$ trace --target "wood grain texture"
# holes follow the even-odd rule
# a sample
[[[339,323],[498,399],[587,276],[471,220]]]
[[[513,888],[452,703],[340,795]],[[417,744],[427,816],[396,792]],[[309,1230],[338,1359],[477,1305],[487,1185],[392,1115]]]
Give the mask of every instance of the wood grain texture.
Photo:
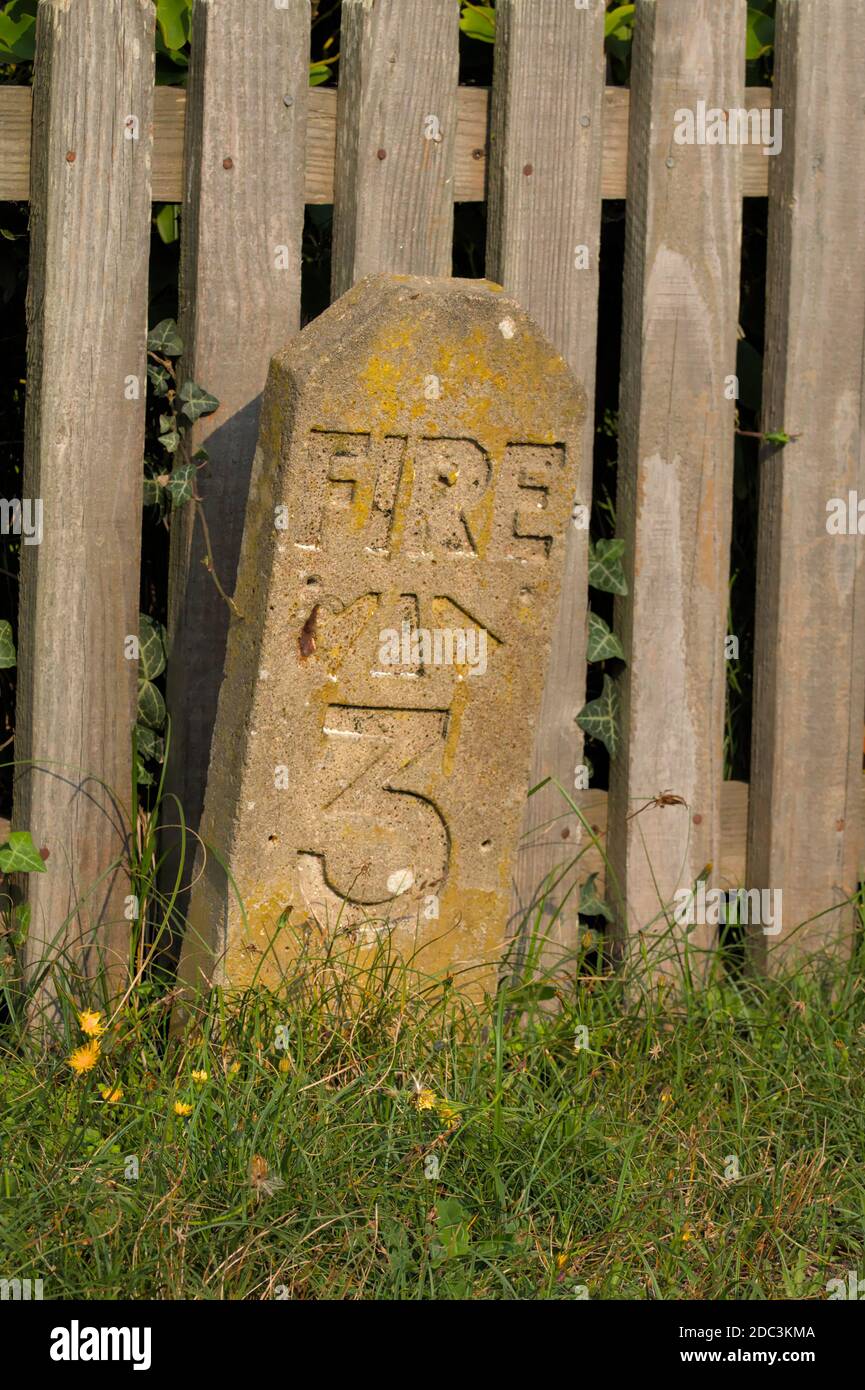
[[[580,459],[574,461],[574,499],[588,510],[591,504],[601,204],[605,62],[603,0],[578,11],[570,0],[499,0],[491,119],[487,273],[520,301],[571,366],[588,399]],[[561,607],[554,630],[529,787],[551,777],[573,793],[575,768],[582,760],[582,735],[575,721],[585,698],[588,530],[569,525]],[[528,800],[515,886],[515,926],[542,896],[545,932],[554,946],[575,946],[576,914],[556,915],[574,878],[568,872],[579,827],[557,787],[551,783]]]
[[[629,597],[616,600],[616,624],[629,664],[621,681],[620,747],[611,769],[610,854],[619,889],[613,896],[621,952],[636,933],[667,936],[662,954],[671,954],[665,910],[677,890],[690,888],[707,864],[718,864],[725,676],[724,646],[731,523],[734,402],[725,398],[725,378],[735,372],[741,227],[741,146],[675,143],[676,112],[706,101],[710,107],[741,107],[746,6],[743,0],[720,7],[710,0],[638,0],[632,70],[616,533],[625,540]],[[686,804],[631,815],[666,788],[683,797]],[[712,944],[714,928],[696,927],[689,939],[698,949]]]
[[[63,954],[70,974],[96,974],[101,954],[116,980],[128,958],[130,923],[123,914],[129,888],[124,863],[130,818],[131,730],[135,715],[137,661],[126,659],[126,637],[137,634],[144,422],[147,285],[150,231],[151,107],[153,91],[153,9],[148,0],[46,0],[39,8],[34,96],[30,274],[28,290],[28,366],[23,495],[43,502],[44,534],[40,544],[21,546],[14,825],[29,828],[37,845],[48,849],[47,872],[26,878],[31,917],[25,964],[32,974],[45,956]],[[102,56],[94,66],[94,43]]]
[[[454,177],[457,121],[459,5],[453,0],[344,0],[342,11],[341,54],[334,201],[332,294],[335,300],[363,276],[380,271],[447,276],[452,272]]]
[[[270,359],[299,328],[309,30],[309,0],[292,0],[284,7],[233,0],[196,0],[192,15],[193,37],[186,134],[186,183],[181,255],[180,330],[184,345],[181,376],[194,379],[220,400],[219,409],[194,426],[191,447],[206,446],[210,460],[198,477],[217,576],[228,595],[234,587],[251,465],[257,438],[260,401]],[[169,653],[167,700],[172,727],[167,788],[179,798],[188,824],[196,828],[201,813],[216,703],[222,675],[229,610],[203,563],[207,551],[197,510],[188,506],[172,518],[169,587]],[[255,71],[255,81],[237,83],[237,73]]]
[[[771,163],[763,429],[797,433],[798,441],[761,459],[748,885],[782,889],[785,929],[770,945],[776,961],[831,945],[848,951],[855,918],[851,909],[829,911],[856,890],[863,858],[863,827],[861,719],[865,693],[865,563],[861,536],[827,533],[827,503],[852,491],[865,498],[863,455],[865,296],[861,251],[865,193],[858,171],[865,161],[865,112],[861,76],[865,63],[865,2],[840,0],[828,7],[810,0],[780,0],[777,19],[775,105],[783,110],[783,150]],[[757,959],[766,951],[766,938],[757,932],[751,939]],[[816,917],[808,928],[791,933],[793,926]]]
[[[488,109],[490,92],[481,87],[461,87],[457,97],[457,135],[453,193],[454,201],[484,201],[486,197]],[[0,200],[23,200],[29,197],[31,90],[26,87],[0,87]],[[158,87],[155,93],[155,142],[153,172],[153,199],[180,202],[184,197],[183,146],[186,93],[185,89]],[[318,87],[309,92],[306,173],[306,203],[331,204],[334,199],[334,172],[336,156],[337,89]],[[619,87],[607,87],[604,100],[603,198],[620,200],[626,197],[629,90]],[[767,197],[769,162],[758,146],[750,145],[743,148],[743,196]],[[749,110],[769,108],[772,96],[770,88],[749,88],[744,103]]]
[[[721,828],[719,858],[716,866],[715,885],[722,890],[727,891],[746,885],[746,845],[748,814],[748,783],[725,780],[721,785]],[[602,896],[606,889],[606,858],[608,842],[608,794],[601,789],[582,793],[581,808],[591,833],[583,833],[578,877],[583,880],[594,872],[598,875],[596,889]],[[663,829],[665,817],[670,816],[671,807],[652,807],[643,814],[657,819]]]

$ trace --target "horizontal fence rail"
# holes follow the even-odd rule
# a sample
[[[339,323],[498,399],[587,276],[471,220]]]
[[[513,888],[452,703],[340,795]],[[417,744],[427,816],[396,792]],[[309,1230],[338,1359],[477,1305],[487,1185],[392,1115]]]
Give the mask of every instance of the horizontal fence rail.
[[[486,198],[490,92],[487,88],[462,86],[458,90],[453,192],[454,202],[483,202]],[[183,155],[187,91],[158,85],[154,93],[154,144],[152,193],[154,200],[182,203],[184,196]],[[32,91],[25,87],[0,87],[0,200],[26,200],[29,196]],[[306,146],[305,201],[308,205],[333,203],[337,139],[338,89],[318,87],[310,90]],[[602,196],[606,199],[624,199],[627,194],[627,153],[630,93],[623,87],[607,87],[604,94],[602,178]],[[767,197],[770,161],[756,145],[743,147],[743,195],[751,197]],[[747,88],[744,101],[747,110],[764,111],[771,106],[771,88]]]

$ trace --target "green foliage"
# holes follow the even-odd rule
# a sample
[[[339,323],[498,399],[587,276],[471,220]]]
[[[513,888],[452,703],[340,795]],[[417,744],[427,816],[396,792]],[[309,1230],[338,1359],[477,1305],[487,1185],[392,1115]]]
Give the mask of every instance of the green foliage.
[[[145,680],[140,680],[138,690],[138,722],[155,731],[161,729],[164,725],[166,710],[163,696],[156,685],[152,682]]]
[[[153,223],[164,245],[170,245],[179,240],[179,223],[180,205],[172,203],[164,203],[153,216]]]
[[[193,381],[187,379],[177,386],[176,360],[183,352],[183,344],[174,319],[164,319],[149,332],[147,343],[149,360],[147,371],[149,395],[160,403],[156,424],[156,441],[163,455],[145,459],[144,504],[159,506],[163,512],[176,510],[195,497],[195,478],[199,467],[208,460],[206,451],[200,448],[190,458],[183,455],[184,433],[195,421],[217,409],[219,405],[217,398]]]
[[[46,866],[28,831],[11,831],[7,840],[0,848],[0,871],[4,874],[46,872]]]
[[[164,755],[164,741],[161,735],[166,720],[166,709],[163,694],[155,682],[165,671],[167,656],[166,646],[167,636],[164,626],[143,612],[139,617],[139,652],[137,718],[135,746],[137,759],[137,780],[139,785],[150,786],[154,784],[155,778],[149,763],[162,763]]]
[[[770,13],[755,5],[750,5],[747,14],[746,57],[749,62],[758,60],[771,52],[774,44],[774,18]]]
[[[35,30],[37,5],[35,0],[11,0],[0,11],[0,61],[32,62],[35,56]]]
[[[7,669],[16,667],[16,654],[11,623],[7,620],[1,620],[0,625],[0,669]]]
[[[75,1015],[80,1007],[105,1008],[100,994],[64,1002],[66,1035],[59,1050],[26,1033],[27,997],[7,974],[0,1038],[2,1053],[0,1269],[24,1277],[46,1277],[45,1294],[55,1299],[274,1300],[312,1302],[429,1300],[573,1301],[581,1288],[595,1301],[825,1299],[827,1280],[855,1266],[861,1255],[865,1185],[859,1153],[865,1100],[865,995],[860,960],[762,979],[739,979],[726,958],[704,990],[688,986],[675,1012],[661,1008],[647,969],[611,979],[589,950],[498,999],[472,1003],[400,962],[385,944],[360,959],[344,939],[300,958],[289,988],[214,995],[186,1035],[166,1040],[169,989],[144,980],[112,1017],[92,1069],[76,1077],[66,1059],[85,1039]],[[546,1010],[531,986],[553,980],[558,1008]],[[432,1104],[419,1108],[415,1078]]]
[[[489,5],[474,4],[472,0],[462,0],[462,6],[460,20],[460,30],[470,38],[491,44],[495,43],[496,21],[495,10]]]
[[[635,12],[635,4],[615,4],[605,15],[605,49],[613,64],[617,76],[624,81],[629,69]]]
[[[186,381],[181,386],[176,396],[182,403],[181,412],[190,422],[194,422],[203,415],[211,413],[218,408],[219,400],[192,381]]]
[[[589,663],[599,662],[610,658],[625,659],[623,649],[618,638],[610,629],[606,622],[599,616],[590,611],[588,619],[588,638],[587,659]]]
[[[598,698],[586,704],[580,714],[576,716],[576,722],[590,736],[597,739],[605,746],[611,757],[615,757],[618,746],[618,716],[619,704],[618,687],[606,672],[603,678],[603,690]]]
[[[139,674],[142,680],[154,681],[166,668],[166,634],[164,626],[145,614],[139,614]]]
[[[581,886],[578,911],[578,916],[591,917],[603,916],[607,921],[612,921],[613,915],[607,904],[599,895],[597,888],[598,871],[591,873]]]
[[[589,547],[589,565],[588,582],[590,586],[599,590],[622,596],[627,595],[628,590],[622,562],[625,546],[625,541],[617,539],[600,539]]]
[[[158,32],[166,52],[172,55],[184,49],[189,40],[191,11],[191,0],[156,0],[156,17]]]
[[[178,331],[176,323],[173,319],[165,319],[159,323],[149,332],[147,342],[147,352],[153,354],[159,354],[173,358],[179,356],[183,350],[183,344]]]

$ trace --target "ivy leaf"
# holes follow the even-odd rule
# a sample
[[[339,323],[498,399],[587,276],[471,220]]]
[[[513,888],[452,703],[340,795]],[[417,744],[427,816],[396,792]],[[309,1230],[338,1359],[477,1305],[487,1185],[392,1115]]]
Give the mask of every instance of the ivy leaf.
[[[171,377],[166,367],[159,363],[149,363],[147,367],[147,375],[153,389],[154,394],[158,397],[166,396],[171,386]]]
[[[171,319],[166,319],[161,321],[149,332],[147,342],[147,350],[168,357],[177,357],[183,352],[183,343],[180,337],[175,320]]]
[[[153,683],[147,680],[139,680],[138,693],[138,720],[155,730],[159,730],[164,725],[166,714],[166,707],[161,693]]]
[[[197,470],[195,464],[191,462],[186,462],[176,466],[172,471],[167,486],[171,499],[172,510],[178,509],[190,500],[194,494],[194,483]]]
[[[598,662],[611,658],[625,659],[624,652],[618,637],[612,632],[606,622],[599,616],[590,611],[588,617],[588,642],[587,659],[589,663]]]
[[[0,669],[8,669],[16,666],[16,653],[12,633],[11,623],[3,619],[0,623]]]
[[[136,762],[136,781],[139,786],[153,786],[155,783],[155,777],[141,760],[139,756]]]
[[[598,875],[597,871],[591,874],[581,886],[578,911],[578,915],[589,917],[603,916],[607,921],[612,921],[612,913],[604,900],[600,897],[596,887],[596,882]]]
[[[219,407],[219,400],[192,381],[187,381],[182,384],[178,393],[178,397],[183,403],[182,412],[192,423],[203,415],[211,413]]]
[[[603,743],[611,757],[615,757],[618,746],[618,714],[619,698],[616,683],[605,673],[602,693],[598,698],[586,704],[582,711],[576,717],[576,722],[587,734]]]
[[[164,759],[164,739],[151,728],[144,724],[138,723],[135,728],[136,738],[136,747],[139,758],[148,758],[160,762]]]
[[[166,631],[163,625],[142,612],[139,616],[139,679],[150,681],[157,678],[165,669],[166,661]]]
[[[172,426],[163,433],[159,435],[159,442],[168,453],[172,454],[176,452],[180,442],[180,435],[178,430]]]
[[[495,40],[495,11],[489,6],[470,3],[470,0],[464,0],[464,5],[460,20],[460,30],[470,38],[492,44]]]
[[[162,487],[155,478],[145,477],[143,481],[143,505],[147,506],[159,504]]]
[[[629,592],[621,560],[625,547],[625,541],[617,539],[602,539],[590,547],[588,581],[589,585],[599,590],[617,595],[625,595]]]
[[[42,872],[46,872],[46,866],[28,831],[10,832],[7,842],[0,847],[0,869],[4,874]]]

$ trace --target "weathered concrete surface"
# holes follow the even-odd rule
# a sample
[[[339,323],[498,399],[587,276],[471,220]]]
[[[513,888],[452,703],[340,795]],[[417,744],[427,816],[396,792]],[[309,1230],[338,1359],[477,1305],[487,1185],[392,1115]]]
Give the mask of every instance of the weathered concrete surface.
[[[577,484],[584,397],[562,360],[513,301],[487,282],[380,276],[363,280],[273,359],[265,396],[235,597],[241,617],[232,620],[201,834],[231,869],[237,893],[213,853],[208,853],[195,889],[181,968],[183,981],[246,984],[255,976],[273,984],[297,951],[298,930],[372,943],[383,931],[425,971],[451,971],[460,986],[489,986],[506,937],[514,856],[525,798],[533,737],[559,594],[565,537]]]

